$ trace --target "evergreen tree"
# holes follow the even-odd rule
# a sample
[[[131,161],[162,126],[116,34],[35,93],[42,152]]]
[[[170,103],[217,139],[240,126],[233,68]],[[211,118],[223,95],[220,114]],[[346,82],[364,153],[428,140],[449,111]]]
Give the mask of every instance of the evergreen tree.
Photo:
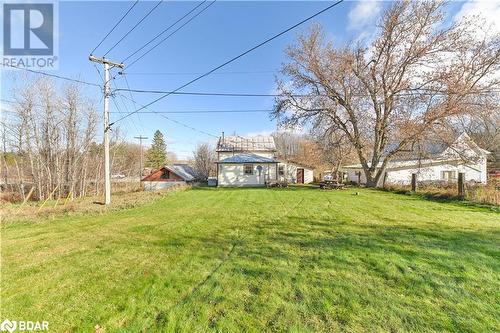
[[[163,134],[158,130],[154,134],[152,146],[148,151],[146,162],[146,166],[156,169],[160,168],[166,164],[166,145]]]

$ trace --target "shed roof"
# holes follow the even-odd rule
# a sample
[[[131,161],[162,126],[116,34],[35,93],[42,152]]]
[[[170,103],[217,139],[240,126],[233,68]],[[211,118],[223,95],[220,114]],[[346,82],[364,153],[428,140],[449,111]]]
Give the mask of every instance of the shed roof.
[[[250,153],[241,153],[243,154],[238,154],[224,159],[216,163],[279,163],[279,161],[254,154]]]
[[[220,137],[217,146],[217,151],[276,151],[276,147],[274,139],[272,136],[263,136],[243,137],[235,135],[233,136],[224,136]]]

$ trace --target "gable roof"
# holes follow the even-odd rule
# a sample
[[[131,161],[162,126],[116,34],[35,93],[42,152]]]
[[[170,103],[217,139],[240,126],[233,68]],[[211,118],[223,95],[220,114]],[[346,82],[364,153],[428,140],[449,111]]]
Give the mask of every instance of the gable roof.
[[[224,159],[216,163],[278,163],[279,161],[254,154],[250,153],[241,153],[243,154],[238,154]]]
[[[236,136],[223,136],[219,138],[217,146],[216,151],[220,152],[227,151],[269,151],[273,152],[276,151],[276,147],[274,139],[272,136],[263,136],[243,137],[235,135]]]
[[[196,173],[194,169],[190,166],[186,164],[175,164],[171,165],[167,165],[163,167],[152,172],[140,181],[154,181],[162,174],[157,174],[164,171],[161,170],[168,170],[176,175],[185,181],[192,181],[196,179]]]
[[[186,181],[191,181],[196,179],[196,173],[194,169],[190,165],[184,164],[174,164],[170,166],[164,166],[168,169],[173,172]]]
[[[454,162],[464,162],[475,159],[479,156],[490,154],[490,152],[481,148],[464,132],[455,139],[451,144],[444,141],[439,141],[425,140],[416,144],[412,150],[403,151],[396,154],[392,160],[388,162],[386,169],[406,167],[419,167],[425,165],[433,165],[437,163]],[[351,165],[343,166],[341,168],[350,169],[359,169],[363,167],[359,163]],[[390,145],[385,149],[390,153],[391,149],[395,149],[396,145]],[[382,165],[382,160],[377,164],[377,168]],[[371,166],[370,161],[367,166]]]
[[[393,159],[395,161],[405,161],[421,159],[428,159],[444,157],[451,154],[458,155],[464,155],[471,151],[472,151],[480,155],[489,154],[491,153],[481,148],[464,132],[455,138],[451,143],[444,140],[430,138],[417,142],[409,149],[400,151],[401,152],[396,153]],[[383,157],[385,156],[398,147],[398,143],[389,143],[385,149]]]

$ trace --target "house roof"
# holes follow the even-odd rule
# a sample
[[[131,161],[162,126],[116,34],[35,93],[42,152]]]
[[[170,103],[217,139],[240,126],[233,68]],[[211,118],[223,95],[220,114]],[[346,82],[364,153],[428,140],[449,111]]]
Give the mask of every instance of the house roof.
[[[412,150],[396,154],[394,158],[387,163],[387,169],[411,167],[427,165],[432,165],[437,163],[456,162],[473,160],[478,156],[490,154],[491,153],[481,148],[465,133],[461,133],[451,144],[444,142],[431,141],[429,140],[418,143]],[[362,169],[361,163],[341,167],[344,169]],[[377,168],[381,167],[382,162],[378,162]],[[390,146],[385,150],[390,151]],[[372,164],[368,162],[369,168]],[[392,149],[396,149],[394,145]]]
[[[166,168],[173,172],[186,181],[191,181],[195,179],[196,179],[196,173],[194,169],[189,165],[185,164],[175,164],[171,165],[168,165],[164,167]]]
[[[413,160],[429,158],[435,158],[440,157],[445,154],[454,152],[460,155],[464,153],[468,150],[472,150],[479,154],[489,154],[491,153],[481,148],[464,132],[458,136],[451,142],[443,140],[429,138],[416,143],[408,150],[404,150],[395,154],[393,160],[398,161]],[[384,156],[386,155],[398,147],[398,143],[392,143],[387,145]]]
[[[219,138],[216,150],[217,152],[226,151],[276,151],[276,147],[274,139],[272,136],[263,136],[243,137],[235,135],[233,136],[223,136]]]
[[[279,161],[254,154],[250,153],[241,153],[243,154],[238,154],[224,159],[216,163],[279,163]]]

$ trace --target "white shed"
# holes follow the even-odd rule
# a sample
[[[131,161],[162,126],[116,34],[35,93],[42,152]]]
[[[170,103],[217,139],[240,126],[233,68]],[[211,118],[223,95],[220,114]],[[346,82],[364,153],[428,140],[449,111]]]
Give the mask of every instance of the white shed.
[[[314,181],[313,172],[313,168],[292,162],[285,162],[281,161],[278,165],[278,177],[280,181],[286,181],[290,183],[308,184]]]

